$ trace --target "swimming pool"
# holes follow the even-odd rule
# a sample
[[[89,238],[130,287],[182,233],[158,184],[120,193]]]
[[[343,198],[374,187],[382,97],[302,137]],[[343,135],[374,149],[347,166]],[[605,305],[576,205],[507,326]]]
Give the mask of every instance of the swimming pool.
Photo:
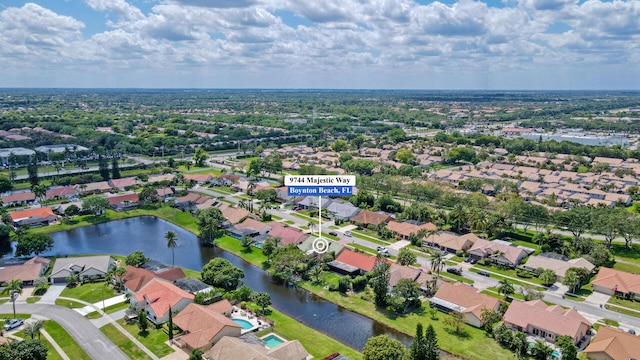
[[[270,334],[262,338],[262,339],[265,343],[267,348],[271,349],[276,347],[284,343],[286,341],[274,334]]]
[[[249,330],[253,328],[254,326],[252,323],[246,320],[238,318],[232,318],[231,320],[242,327],[243,330]]]

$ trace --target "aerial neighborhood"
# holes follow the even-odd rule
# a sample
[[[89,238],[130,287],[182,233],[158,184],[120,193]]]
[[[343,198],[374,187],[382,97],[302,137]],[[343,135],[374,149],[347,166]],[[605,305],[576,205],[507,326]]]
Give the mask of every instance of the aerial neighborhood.
[[[406,102],[392,94],[396,107],[379,106],[398,114],[396,121],[339,122],[329,110],[269,118],[281,103],[261,104],[251,115],[239,109],[251,102],[237,100],[237,109],[214,107],[224,120],[201,109],[157,108],[164,117],[142,111],[136,121],[123,113],[84,135],[28,126],[28,121],[2,130],[0,188],[1,211],[0,246],[6,248],[0,261],[4,326],[0,350],[17,356],[23,343],[62,358],[105,358],[87,339],[104,342],[114,358],[292,360],[314,359],[380,359],[374,354],[385,353],[388,359],[428,359],[420,351],[467,359],[560,359],[640,359],[640,274],[640,205],[640,157],[630,136],[626,147],[542,140],[536,116],[528,121],[510,116],[525,104],[505,102],[499,119],[493,106],[455,102]],[[285,183],[285,175],[357,176],[352,196],[296,196]],[[419,113],[439,121],[417,123],[398,120]],[[323,132],[306,131],[307,121],[322,125]],[[575,125],[574,114],[561,117],[566,126]],[[261,114],[273,127],[249,120]],[[4,116],[29,110],[0,111]],[[47,343],[37,340],[38,333],[46,334]],[[81,331],[67,328],[72,319]],[[534,100],[544,110],[549,102]],[[623,116],[636,116],[628,108]],[[588,136],[607,136],[599,131]]]

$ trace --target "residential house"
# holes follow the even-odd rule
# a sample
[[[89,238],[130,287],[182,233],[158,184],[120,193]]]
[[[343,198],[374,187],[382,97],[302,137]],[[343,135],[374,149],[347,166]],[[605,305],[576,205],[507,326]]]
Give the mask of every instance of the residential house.
[[[212,180],[212,183],[216,185],[223,186],[230,186],[234,184],[243,178],[239,175],[233,174],[222,174],[216,179]]]
[[[130,194],[119,195],[108,197],[107,198],[110,205],[111,209],[118,211],[130,210],[139,207],[140,203],[139,202],[139,197],[137,193],[132,193]]]
[[[54,214],[53,210],[49,207],[42,207],[38,208],[33,208],[11,212],[9,213],[12,222],[15,227],[26,225],[35,226],[39,226],[48,225],[52,222],[56,221],[58,217]]]
[[[179,197],[174,200],[174,206],[184,211],[191,211],[197,208],[197,205],[206,203],[210,198],[205,196],[194,193],[188,193],[186,196]]]
[[[7,283],[14,279],[22,281],[23,285],[32,285],[35,280],[43,276],[49,267],[50,260],[42,257],[37,256],[28,260],[22,264],[0,267],[0,284]]]
[[[147,183],[151,184],[160,183],[169,183],[173,182],[176,176],[175,175],[170,173],[171,174],[168,174],[150,175],[148,178]]]
[[[141,182],[136,178],[134,177],[129,177],[125,178],[117,179],[112,179],[108,181],[109,185],[114,189],[116,189],[120,191],[124,191],[134,186],[140,185]]]
[[[400,280],[405,279],[411,280],[419,284],[421,289],[426,295],[430,295],[436,288],[440,286],[441,282],[440,280],[435,285],[434,280],[435,278],[422,269],[409,266],[400,265],[396,263],[391,263],[389,270],[389,287],[394,288]]]
[[[600,326],[596,335],[591,342],[583,351],[589,359],[598,360],[619,360],[640,359],[640,337],[617,329],[606,326]]]
[[[78,185],[79,192],[84,195],[89,194],[96,194],[109,192],[112,188],[110,184],[105,181],[100,182],[96,182]]]
[[[281,226],[275,226],[267,232],[268,236],[279,238],[281,246],[292,244],[299,244],[303,242],[308,236],[308,235],[298,229],[289,227]]]
[[[234,225],[239,223],[243,220],[251,216],[251,212],[245,209],[238,207],[234,207],[228,206],[225,204],[220,207],[222,214],[227,221],[229,226]]]
[[[297,202],[298,206],[305,210],[318,210],[320,205],[322,209],[326,209],[333,201],[332,199],[326,197],[319,202],[319,196],[306,196],[301,200]]]
[[[109,256],[89,256],[86,257],[57,258],[55,262],[49,278],[50,278],[51,283],[65,283],[68,276],[72,275],[76,275],[81,279],[100,278],[105,277],[110,268],[115,265],[114,259]]]
[[[385,227],[395,235],[405,240],[409,239],[411,234],[417,235],[421,230],[430,231],[436,231],[439,229],[435,225],[431,223],[431,222],[419,225],[410,221],[400,222],[394,221],[390,221]]]
[[[20,205],[29,204],[35,201],[36,197],[34,193],[30,191],[26,191],[22,192],[18,192],[5,196],[0,197],[0,199],[2,202],[3,206],[13,206]]]
[[[393,219],[390,215],[382,213],[373,212],[368,210],[362,210],[356,215],[350,218],[350,222],[353,224],[362,224],[363,226],[378,225],[382,223],[387,223]]]
[[[584,336],[591,327],[591,323],[578,312],[574,309],[565,309],[559,305],[548,306],[542,300],[525,301],[513,301],[504,315],[504,324],[514,330],[522,331],[528,334],[540,337],[546,341],[553,342],[560,336],[566,335],[572,338],[575,344]]]
[[[208,183],[213,179],[213,175],[209,174],[185,174],[184,176],[184,180],[187,181],[192,181],[199,185],[202,185]]]
[[[231,320],[229,317],[231,315],[232,307],[228,300],[224,300],[205,306],[193,303],[189,304],[173,318],[173,323],[184,332],[174,340],[180,347],[187,348],[190,352],[197,348],[203,351],[208,350],[224,336],[237,337],[241,335],[242,327]]]
[[[349,219],[359,213],[360,209],[349,202],[345,202],[337,200],[333,200],[326,208],[328,215],[333,218],[338,220],[345,221]]]
[[[564,279],[566,271],[571,268],[584,268],[589,274],[594,270],[595,266],[587,260],[583,258],[579,258],[568,260],[569,259],[558,258],[558,254],[543,253],[535,256],[530,256],[526,263],[522,266],[531,271],[534,271],[539,268],[546,270],[553,270],[557,277],[557,281],[561,282]]]
[[[193,303],[194,295],[190,294],[171,283],[158,279],[153,279],[141,288],[131,300],[141,304],[143,309],[148,314],[148,318],[155,324],[161,324],[169,320],[169,310],[176,311],[182,311],[188,304]]]
[[[185,277],[185,275],[181,268],[174,268],[164,271],[156,272],[141,268],[133,267],[135,266],[126,265],[126,272],[121,280],[126,292],[131,293],[135,293],[141,289],[145,285],[154,279],[159,278],[168,281],[174,281]]]
[[[204,353],[204,358],[211,360],[226,360],[230,359],[237,360],[307,360],[311,358],[310,354],[304,349],[298,340],[288,341],[271,349],[262,344],[257,344],[245,342],[240,338],[224,336],[210,349]]]
[[[601,267],[595,278],[591,283],[594,291],[610,295],[615,295],[617,294],[633,298],[639,297],[640,291],[640,276],[638,275],[625,272],[605,267]]]
[[[422,243],[422,246],[427,247],[432,247],[455,254],[458,251],[468,251],[475,243],[479,238],[476,234],[470,233],[461,236],[450,232],[439,232],[425,237]]]
[[[266,235],[272,228],[271,226],[265,223],[250,218],[246,218],[243,222],[233,225],[225,230],[230,233],[230,235],[240,239],[244,236],[254,237],[264,235]]]
[[[167,199],[168,199],[174,195],[174,193],[172,189],[168,187],[164,187],[166,188],[162,188],[156,189],[156,192],[159,197],[166,200]]]
[[[491,258],[494,262],[512,267],[516,267],[527,256],[527,252],[525,250],[515,246],[507,245],[502,242],[483,240],[485,239],[478,239],[468,251],[469,256],[474,259],[478,260],[487,258]]]
[[[361,275],[374,269],[377,258],[373,256],[363,253],[353,251],[345,247],[334,260],[328,263],[329,268],[334,272],[346,275]]]
[[[498,310],[500,303],[498,299],[478,292],[476,288],[460,282],[453,284],[443,282],[436,293],[430,300],[431,305],[447,313],[454,311],[464,314],[465,322],[476,327],[480,327],[483,325],[482,316],[484,309]]]
[[[64,198],[69,199],[74,197],[78,195],[78,189],[74,186],[57,186],[46,191],[45,199],[62,199]]]

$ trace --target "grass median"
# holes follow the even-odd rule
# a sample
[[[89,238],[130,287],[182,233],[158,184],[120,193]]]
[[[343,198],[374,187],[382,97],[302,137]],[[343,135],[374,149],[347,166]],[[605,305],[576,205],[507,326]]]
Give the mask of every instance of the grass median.
[[[51,320],[47,320],[44,324],[44,328],[47,332],[55,341],[69,358],[75,360],[85,359],[90,360],[90,357],[61,325]]]
[[[156,329],[155,326],[149,326],[149,329],[145,333],[141,333],[138,327],[137,323],[128,323],[123,319],[116,321],[127,331],[158,357],[161,358],[173,352],[173,349],[165,344],[168,339],[168,335],[161,329]]]
[[[133,360],[151,360],[151,358],[141,349],[137,346],[127,337],[123,334],[112,324],[108,324],[100,328],[101,331],[117,346],[126,354],[126,356]]]

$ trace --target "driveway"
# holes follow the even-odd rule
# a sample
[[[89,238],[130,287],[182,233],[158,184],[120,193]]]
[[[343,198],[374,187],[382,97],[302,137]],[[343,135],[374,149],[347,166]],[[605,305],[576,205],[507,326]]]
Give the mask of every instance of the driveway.
[[[56,284],[52,284],[47,291],[41,298],[41,299],[38,304],[48,304],[53,305],[55,304],[55,300],[60,296],[61,292],[65,289],[66,285]]]
[[[17,305],[17,312],[22,313],[35,314],[52,320],[60,324],[76,341],[91,358],[95,360],[128,360],[129,358],[98,329],[90,321],[71,309],[57,306],[41,304],[40,302],[35,304]],[[12,309],[10,304],[0,305],[0,312],[7,313],[12,313]]]

